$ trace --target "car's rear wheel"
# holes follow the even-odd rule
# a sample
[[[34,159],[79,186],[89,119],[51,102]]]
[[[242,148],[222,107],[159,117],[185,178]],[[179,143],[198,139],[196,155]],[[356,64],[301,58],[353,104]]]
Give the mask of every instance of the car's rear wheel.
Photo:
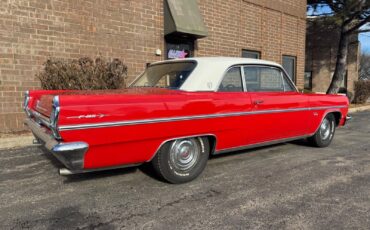
[[[200,175],[204,169],[207,163],[209,156],[210,151],[209,142],[207,138],[203,137],[196,137],[194,138],[186,138],[173,140],[166,143],[161,147],[159,151],[153,159],[151,163],[152,163],[153,167],[159,176],[171,183],[183,183],[188,182],[194,179]]]
[[[331,142],[334,136],[336,125],[336,123],[334,115],[330,113],[331,114],[326,115],[326,116],[321,123],[320,126],[314,135],[308,139],[312,145],[319,147],[327,147]]]

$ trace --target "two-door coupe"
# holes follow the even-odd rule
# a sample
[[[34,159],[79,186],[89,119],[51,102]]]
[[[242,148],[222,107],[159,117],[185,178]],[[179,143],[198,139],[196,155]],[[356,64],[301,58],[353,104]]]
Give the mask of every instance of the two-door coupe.
[[[187,182],[197,177],[204,169],[210,154],[216,154],[299,139],[306,138],[314,145],[320,147],[328,146],[334,137],[335,127],[345,125],[348,109],[348,98],[342,95],[306,94],[300,93],[281,66],[273,62],[241,58],[196,58],[164,61],[151,64],[127,89],[100,91],[65,91],[39,90],[27,92],[25,97],[24,108],[27,115],[26,123],[34,134],[38,143],[42,143],[52,154],[66,166],[58,171],[63,175],[137,165],[147,162],[151,163],[158,174],[166,180],[173,183]]]

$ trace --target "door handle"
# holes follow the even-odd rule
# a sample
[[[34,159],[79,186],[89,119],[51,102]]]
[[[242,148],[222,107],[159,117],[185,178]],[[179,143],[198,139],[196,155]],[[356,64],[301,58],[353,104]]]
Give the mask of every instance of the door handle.
[[[264,101],[262,100],[256,100],[253,102],[256,106],[257,105],[264,103]]]

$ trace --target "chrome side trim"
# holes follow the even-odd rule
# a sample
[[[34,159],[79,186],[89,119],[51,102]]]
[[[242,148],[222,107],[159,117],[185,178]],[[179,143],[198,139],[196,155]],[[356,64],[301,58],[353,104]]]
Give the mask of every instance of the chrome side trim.
[[[175,117],[159,118],[149,119],[135,120],[112,122],[107,122],[86,124],[72,125],[65,125],[59,126],[58,130],[60,131],[73,130],[77,130],[93,128],[97,128],[112,127],[121,126],[136,125],[156,123],[170,122],[181,121],[202,119],[215,118],[230,117],[250,115],[275,113],[288,112],[307,111],[314,110],[335,109],[344,108],[347,106],[327,106],[323,107],[318,107],[298,108],[286,109],[264,110],[258,111],[236,112],[229,113],[209,114],[202,115],[184,116]]]
[[[201,134],[186,136],[175,137],[166,139],[166,140],[161,143],[152,156],[147,162],[150,162],[155,156],[164,144],[170,141],[176,140],[179,139],[191,138],[200,137],[204,137],[211,136],[215,138],[215,143],[214,148],[216,147],[217,143],[217,138],[215,134],[208,133],[206,134]],[[212,151],[214,150],[209,150]]]
[[[229,148],[219,150],[214,152],[214,155],[216,155],[228,152],[243,150],[254,148],[256,148],[281,143],[297,140],[306,138],[311,136],[314,134],[309,134],[311,135],[306,135],[288,138],[286,138],[275,140],[262,142],[254,144],[247,145]]]

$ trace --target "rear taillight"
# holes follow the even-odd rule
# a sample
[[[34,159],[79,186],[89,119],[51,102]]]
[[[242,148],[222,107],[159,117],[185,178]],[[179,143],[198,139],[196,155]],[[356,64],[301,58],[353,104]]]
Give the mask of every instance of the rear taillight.
[[[52,131],[55,138],[57,139],[61,139],[58,129],[58,122],[60,110],[59,100],[59,96],[55,96],[53,97],[52,106],[52,111],[50,117],[50,127]]]

